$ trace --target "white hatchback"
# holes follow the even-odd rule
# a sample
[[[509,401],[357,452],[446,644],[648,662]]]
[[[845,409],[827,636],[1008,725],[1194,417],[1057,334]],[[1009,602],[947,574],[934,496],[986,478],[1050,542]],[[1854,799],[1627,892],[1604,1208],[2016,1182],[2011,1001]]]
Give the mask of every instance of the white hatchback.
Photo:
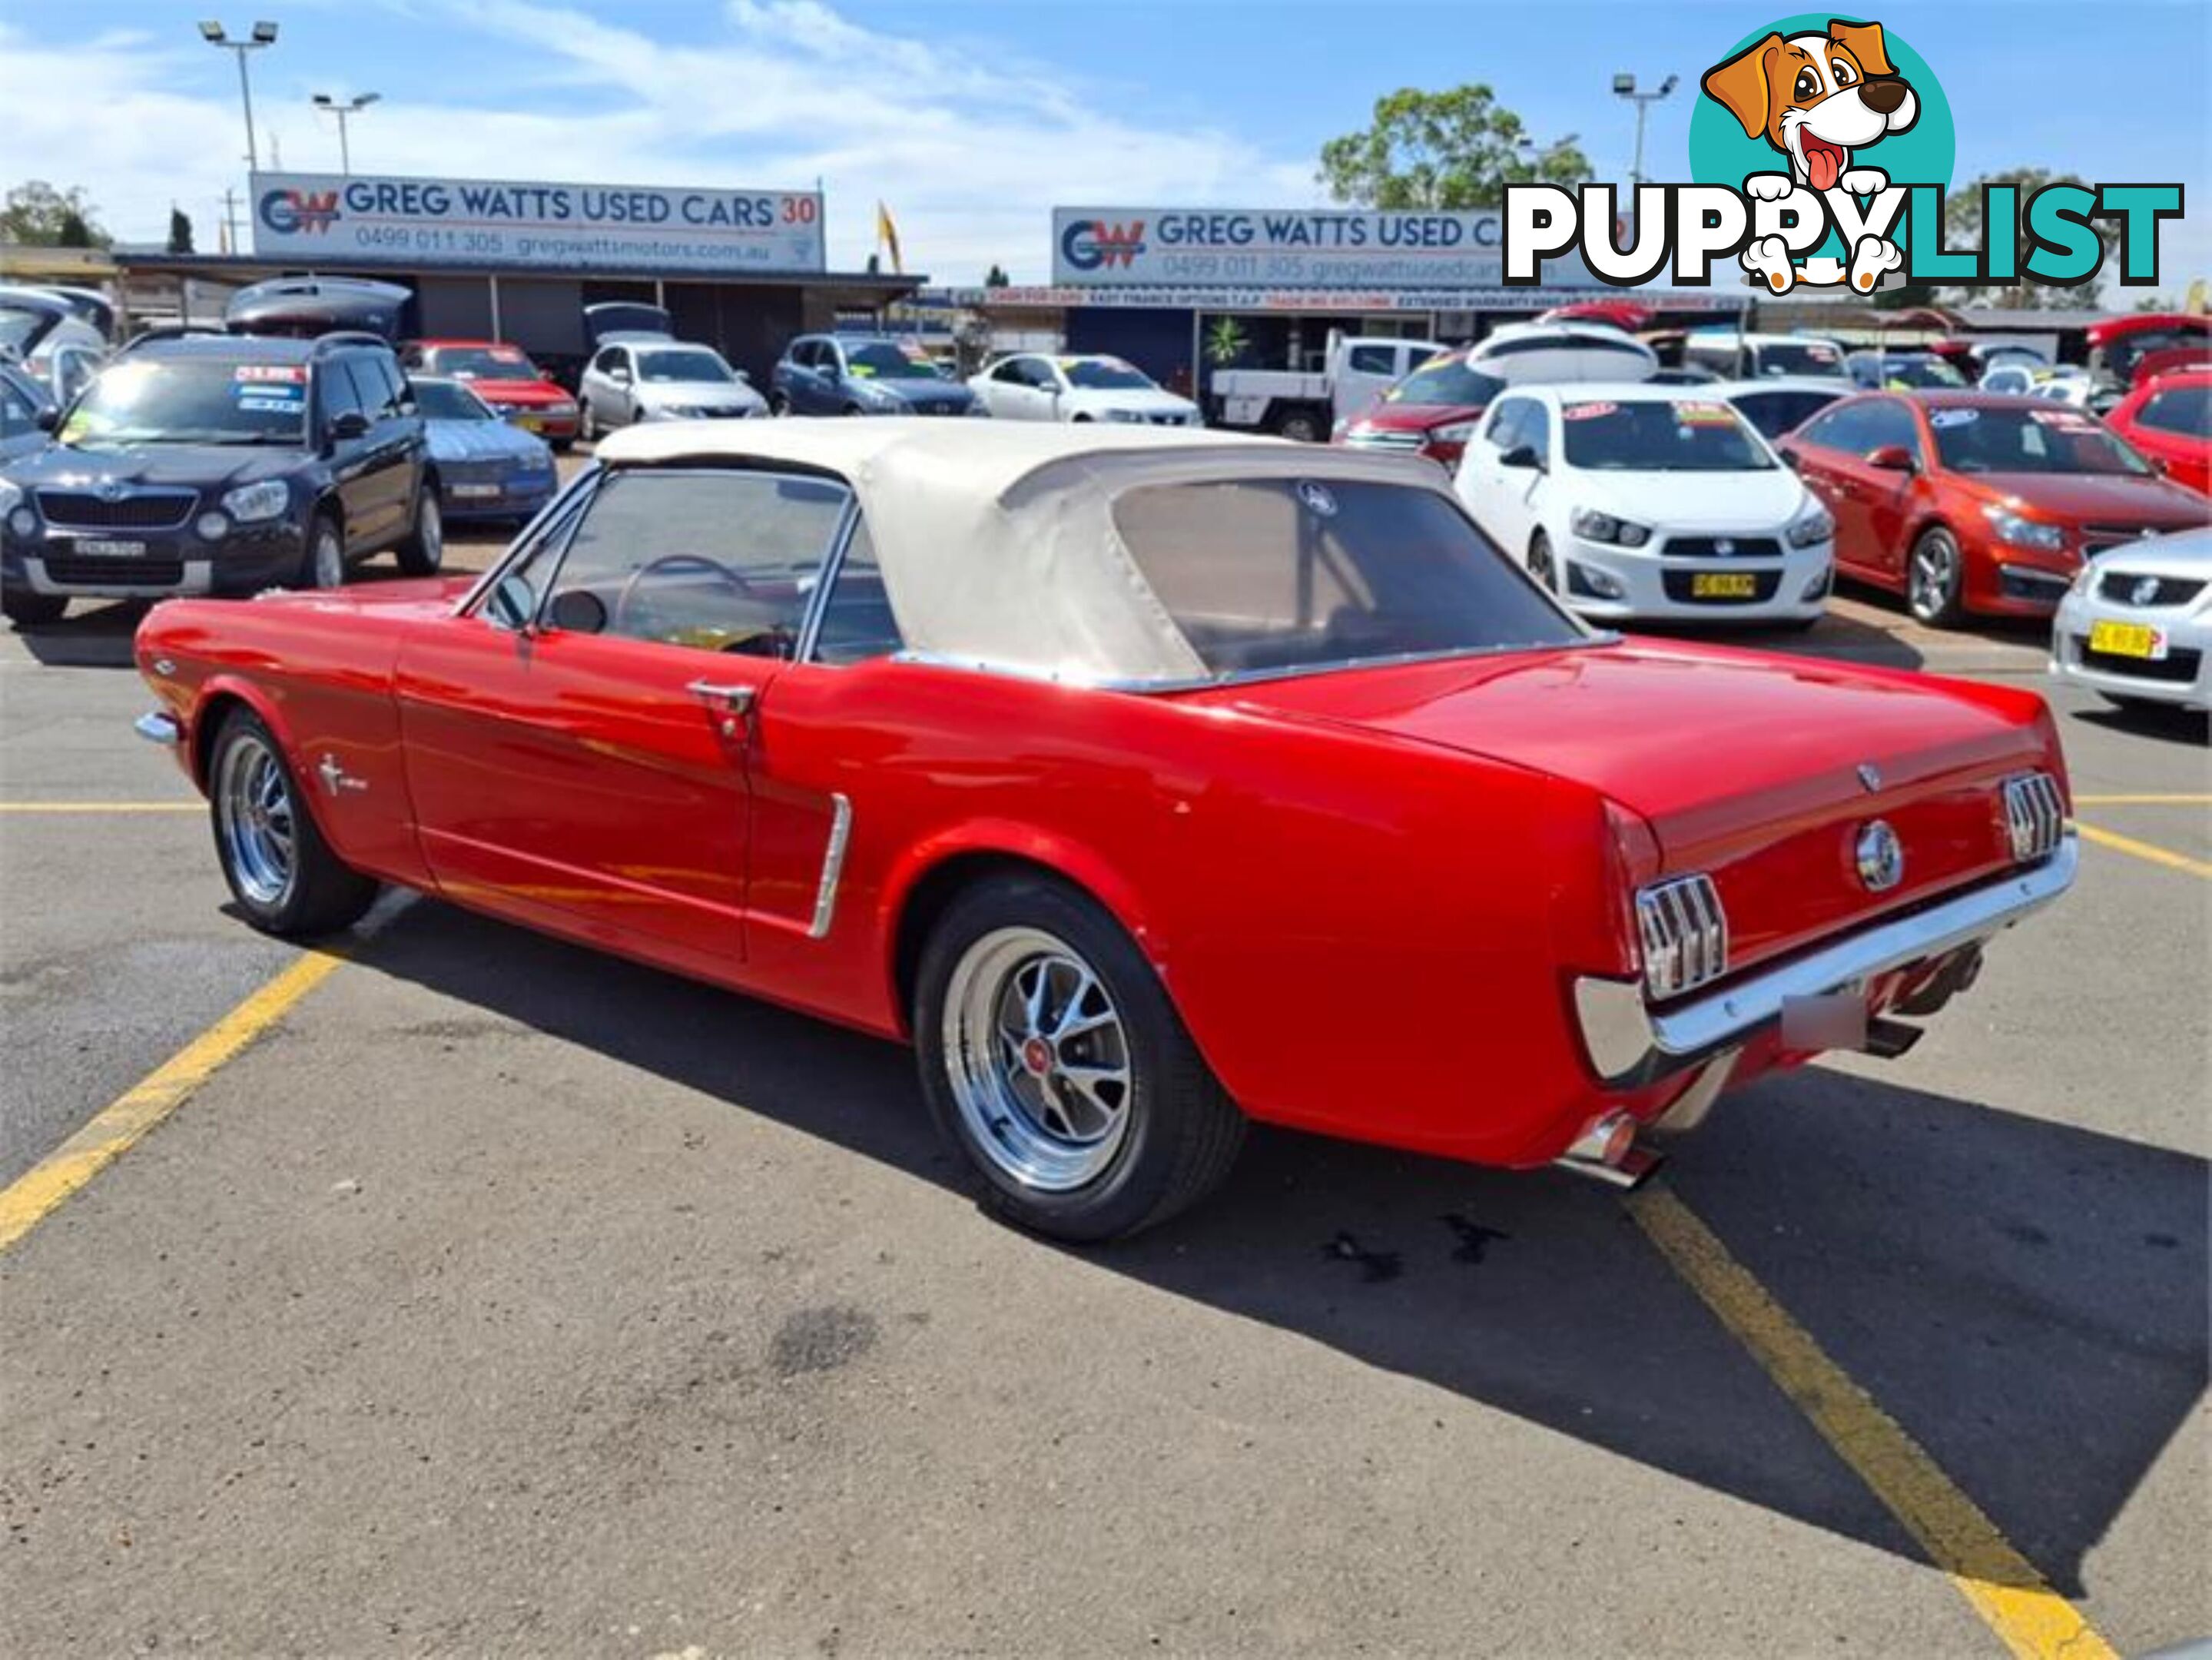
[[[1461,460],[1455,489],[1481,528],[1572,609],[1594,620],[1753,620],[1807,625],[1821,617],[1832,581],[1834,521],[1799,479],[1727,402],[1688,387],[1626,385],[1519,386],[1498,398]]]

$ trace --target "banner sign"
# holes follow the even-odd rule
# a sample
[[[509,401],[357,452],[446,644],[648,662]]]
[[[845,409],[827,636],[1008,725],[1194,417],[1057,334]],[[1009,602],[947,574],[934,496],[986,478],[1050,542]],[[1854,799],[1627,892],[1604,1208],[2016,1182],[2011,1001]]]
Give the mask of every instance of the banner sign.
[[[714,274],[809,273],[823,271],[823,201],[819,192],[660,187],[299,173],[255,173],[251,183],[254,252],[258,257],[349,264],[374,261],[566,270],[677,271]]]
[[[1503,218],[1498,212],[1122,208],[1055,208],[1053,224],[1054,282],[1059,285],[1346,289],[1496,289],[1503,287],[1499,242]],[[1571,261],[1562,260],[1546,277],[1553,287],[1593,286],[1596,279]]]

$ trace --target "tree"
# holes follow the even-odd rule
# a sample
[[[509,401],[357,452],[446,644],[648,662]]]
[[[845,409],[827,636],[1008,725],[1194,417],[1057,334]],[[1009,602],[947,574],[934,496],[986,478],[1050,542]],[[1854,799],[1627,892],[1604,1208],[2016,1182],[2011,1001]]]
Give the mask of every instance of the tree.
[[[189,254],[194,252],[193,230],[191,218],[179,208],[173,204],[166,250],[172,254]]]
[[[1540,181],[1574,185],[1591,177],[1591,166],[1572,135],[1540,148],[1528,136],[1519,116],[1497,104],[1490,87],[1471,83],[1442,93],[1404,88],[1376,100],[1370,128],[1330,140],[1322,147],[1318,179],[1339,202],[1383,209],[1456,210],[1497,207],[1508,184]]]
[[[989,268],[984,278],[984,286],[988,288],[1002,288],[1011,286],[1011,278],[1001,266],[994,262]]]
[[[95,209],[80,186],[60,191],[45,180],[32,179],[13,187],[0,202],[0,241],[33,246],[106,246],[112,239],[98,223]]]
[[[1218,368],[1234,366],[1248,349],[1249,339],[1236,317],[1219,317],[1206,331],[1204,342],[1205,355],[1211,364]]]
[[[2078,177],[2034,167],[2023,167],[1982,176],[1952,192],[1946,199],[1944,219],[1947,241],[1954,247],[1978,246],[1984,242],[1983,186],[1991,185],[2017,185],[2019,210],[2024,216],[2027,203],[2036,192],[2053,184],[2087,187]],[[2076,287],[2063,288],[2024,282],[2011,286],[1949,289],[1952,303],[1984,304],[2002,309],[2067,309],[2094,307],[2103,281],[2100,277]],[[2118,225],[2111,219],[2091,220],[2103,246],[2105,257],[2109,258],[2118,245]]]

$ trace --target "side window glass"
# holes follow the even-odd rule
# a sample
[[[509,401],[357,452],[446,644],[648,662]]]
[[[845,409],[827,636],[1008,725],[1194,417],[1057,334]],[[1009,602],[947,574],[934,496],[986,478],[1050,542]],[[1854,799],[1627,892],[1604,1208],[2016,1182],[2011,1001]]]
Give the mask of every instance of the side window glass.
[[[1893,400],[1884,400],[1868,408],[1865,429],[1861,435],[1859,452],[1863,457],[1885,446],[1897,445],[1917,455],[1920,453],[1916,423],[1905,406]]]
[[[842,666],[889,655],[903,649],[904,642],[893,612],[866,521],[857,524],[823,606],[813,660],[833,666]]]
[[[824,341],[817,344],[817,368],[825,375],[835,377],[843,373],[839,350],[833,343]]]
[[[349,373],[345,358],[336,357],[326,360],[319,366],[316,374],[319,400],[326,422],[349,411],[365,412],[360,394]]]
[[[1804,442],[1816,447],[1851,453],[1860,453],[1857,438],[1861,425],[1861,407],[1855,405],[1836,410],[1817,419],[1808,426],[1802,435]]]
[[[1520,441],[1523,416],[1529,405],[1527,399],[1509,399],[1499,403],[1492,418],[1486,435],[1487,441],[1502,453],[1514,448]]]
[[[19,394],[11,382],[0,378],[0,438],[15,437],[31,431],[34,427],[33,410],[29,401]]]
[[[1549,410],[1544,404],[1531,402],[1525,406],[1525,414],[1522,428],[1522,441],[1533,449],[1540,465],[1548,465],[1551,459],[1551,420]]]
[[[1349,355],[1348,366],[1353,372],[1390,376],[1394,372],[1395,354],[1393,347],[1381,345],[1364,345],[1353,348]]]
[[[621,362],[622,351],[619,346],[611,346],[603,349],[593,361],[592,368],[602,374],[607,374]]]
[[[551,603],[570,616],[580,609],[563,596],[588,593],[598,605],[580,607],[600,618],[600,632],[696,650],[779,658],[793,655],[811,593],[842,520],[850,495],[842,484],[811,477],[737,471],[620,471],[602,484],[575,531],[551,586]]]

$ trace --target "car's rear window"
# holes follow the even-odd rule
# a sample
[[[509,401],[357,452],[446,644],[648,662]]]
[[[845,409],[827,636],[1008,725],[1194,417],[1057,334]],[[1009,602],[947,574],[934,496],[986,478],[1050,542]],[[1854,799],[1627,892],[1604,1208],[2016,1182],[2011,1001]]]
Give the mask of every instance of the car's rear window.
[[[1147,486],[1127,491],[1115,504],[1115,527],[1149,586],[1208,670],[1215,674],[1306,670],[1401,656],[1566,645],[1589,637],[1514,568],[1449,499],[1430,489],[1367,481],[1282,477]]]

